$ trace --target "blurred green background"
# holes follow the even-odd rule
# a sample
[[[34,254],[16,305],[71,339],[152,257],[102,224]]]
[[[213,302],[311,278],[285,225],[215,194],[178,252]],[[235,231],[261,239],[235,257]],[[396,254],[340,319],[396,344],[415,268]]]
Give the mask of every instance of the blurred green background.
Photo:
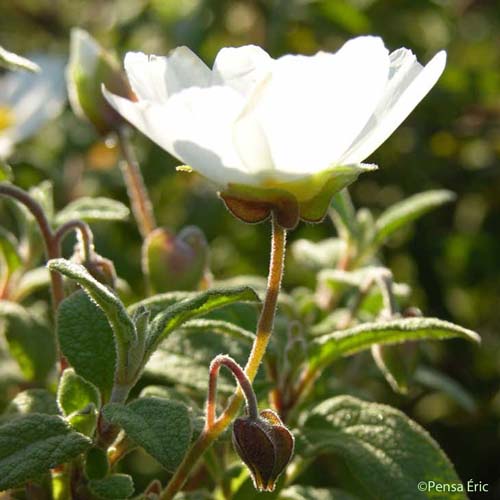
[[[374,397],[402,408],[431,432],[454,462],[461,478],[490,483],[490,493],[476,496],[482,498],[500,498],[500,311],[500,24],[500,2],[493,0],[330,0],[235,0],[13,0],[0,2],[0,45],[18,53],[49,52],[67,56],[70,27],[80,26],[91,32],[104,46],[115,49],[120,57],[129,49],[161,54],[178,45],[187,45],[211,64],[219,48],[230,45],[259,44],[275,56],[287,53],[314,53],[319,50],[335,51],[347,38],[366,33],[381,35],[390,50],[404,46],[412,49],[423,63],[444,47],[448,53],[448,65],[440,82],[399,129],[369,160],[381,166],[379,171],[365,175],[351,189],[355,203],[378,212],[403,197],[431,188],[448,188],[457,194],[457,202],[443,207],[391,240],[384,253],[397,281],[408,282],[414,289],[413,301],[429,316],[439,316],[480,332],[484,342],[480,349],[459,341],[440,344],[433,352],[435,365],[462,384],[476,398],[477,410],[469,414],[440,393],[422,393],[409,398],[394,395],[381,383]],[[230,217],[210,187],[198,177],[174,172],[175,161],[137,132],[134,140],[159,223],[177,229],[187,224],[198,224],[205,232],[212,248],[212,271],[218,279],[243,274],[265,275],[267,269],[269,226],[248,226]],[[44,128],[37,137],[19,147],[11,160],[18,185],[26,188],[48,177],[55,182],[56,203],[60,207],[80,195],[106,195],[127,201],[114,151],[107,149],[89,126],[76,118],[68,107],[61,117]],[[126,224],[94,225],[98,252],[115,261],[119,275],[140,290],[140,238],[132,222]],[[289,237],[293,240],[302,237],[318,240],[333,234],[331,221],[315,226],[303,224]],[[294,286],[294,272],[289,272],[285,287]]]

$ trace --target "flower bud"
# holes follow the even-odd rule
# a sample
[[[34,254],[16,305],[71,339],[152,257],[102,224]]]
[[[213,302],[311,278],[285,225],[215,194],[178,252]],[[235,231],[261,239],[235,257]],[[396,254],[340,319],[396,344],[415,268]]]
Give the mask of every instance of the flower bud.
[[[260,412],[259,418],[244,417],[236,419],[233,425],[233,444],[238,454],[249,469],[256,489],[260,491],[273,491],[277,480],[291,459],[294,448],[294,437],[283,424],[279,417],[274,411],[268,409]]]
[[[93,250],[92,250],[90,258],[85,259],[85,258],[82,252],[81,244],[79,242],[75,247],[74,252],[71,258],[72,261],[84,266],[91,275],[98,281],[114,289],[116,286],[117,277],[114,265],[112,261],[100,255]]]
[[[151,232],[144,241],[142,258],[143,272],[147,277],[153,293],[158,293],[176,290],[192,290],[197,288],[204,275],[208,262],[208,244],[202,231],[197,226],[188,226],[180,231],[177,236],[166,228],[158,228]]]
[[[106,51],[84,30],[74,27],[71,32],[70,51],[70,58],[66,73],[69,99],[73,110],[77,116],[88,120],[95,126],[99,133],[104,135],[118,128],[125,120],[107,103],[102,94],[101,87],[103,83],[108,89],[112,89],[119,95],[134,100],[135,98],[127,79],[118,62],[111,54]]]

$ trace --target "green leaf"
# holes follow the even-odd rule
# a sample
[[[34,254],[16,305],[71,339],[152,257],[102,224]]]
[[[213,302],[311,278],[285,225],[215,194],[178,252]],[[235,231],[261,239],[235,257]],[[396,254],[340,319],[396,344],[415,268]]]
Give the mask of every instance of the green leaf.
[[[207,313],[213,310],[236,302],[249,301],[258,301],[258,296],[250,287],[238,287],[236,288],[214,289],[204,292],[199,293],[195,297],[184,300],[169,307],[163,312],[157,315],[148,327],[146,343],[146,359],[152,354],[160,342],[175,329],[188,320]]]
[[[405,318],[384,322],[364,323],[352,328],[331,333],[314,339],[311,344],[312,356],[311,362],[314,367],[327,365],[339,357],[353,354],[369,348],[374,344],[395,344],[407,341],[418,340],[441,340],[458,337],[478,343],[481,339],[477,333],[446,321],[433,318]]]
[[[434,481],[441,484],[460,484],[460,480],[448,458],[427,432],[400,411],[385,405],[365,402],[349,396],[343,396],[326,400],[314,408],[304,423],[303,432],[309,444],[307,454],[331,453],[342,459],[354,475],[366,500],[383,498],[387,500],[444,498],[441,492],[420,492],[417,485],[420,481]],[[460,500],[468,498],[464,493],[449,493],[445,494],[447,500]]]
[[[94,385],[75,373],[74,369],[70,368],[64,371],[59,383],[57,398],[58,403],[62,410],[65,416],[84,408],[91,402],[98,408],[100,407],[100,395],[98,389]]]
[[[0,426],[0,491],[8,489],[33,478],[46,471],[74,458],[87,449],[92,444],[89,439],[75,431],[59,416],[39,414],[32,414],[17,418],[6,424]]]
[[[48,268],[52,271],[57,271],[77,282],[104,312],[113,330],[115,336],[119,342],[128,343],[136,339],[136,335],[135,326],[133,322],[120,299],[107,287],[98,281],[87,271],[85,267],[65,259],[53,259],[48,262]]]
[[[227,321],[212,319],[193,319],[184,323],[181,328],[190,333],[204,333],[208,331],[219,334],[225,335],[251,344],[255,338],[255,334],[252,332]]]
[[[95,198],[87,197],[82,197],[70,203],[55,216],[55,224],[61,225],[71,220],[78,219],[88,222],[105,220],[110,221],[120,221],[128,219],[130,213],[128,208],[120,202],[111,199],[100,197]]]
[[[99,498],[102,499],[113,499],[120,500],[132,496],[134,492],[134,485],[132,477],[126,474],[114,474],[102,479],[93,479],[89,481],[88,486],[91,492]]]
[[[344,491],[337,489],[316,488],[309,486],[293,485],[283,490],[279,496],[279,500],[359,500],[358,497]]]
[[[73,427],[84,434],[91,436],[94,432],[97,421],[97,411],[100,407],[101,401],[100,395],[97,387],[80,376],[75,373],[74,369],[69,368],[64,371],[59,383],[57,398],[58,403],[64,414]]]
[[[140,398],[127,405],[109,404],[103,408],[103,415],[110,423],[118,425],[123,428],[128,437],[144,448],[144,450],[156,459],[166,470],[173,472],[181,462],[190,443],[192,432],[192,427],[189,412],[186,406],[178,402],[154,398]]]
[[[136,372],[142,362],[143,354],[143,347],[139,342],[134,322],[128,314],[125,307],[117,295],[107,287],[95,279],[83,266],[64,259],[54,259],[47,262],[50,270],[59,272],[77,282],[97,305],[103,310],[112,329],[114,335],[116,350],[116,364],[117,376],[124,382]]]
[[[195,333],[190,334],[181,328],[169,335],[160,345],[145,367],[145,374],[168,384],[174,384],[176,388],[192,394],[194,390],[203,399],[206,395],[208,380],[208,367],[213,358],[220,353],[227,353],[239,363],[244,364],[248,356],[249,348],[247,341],[243,342],[230,337],[214,334],[209,329],[202,335]],[[228,394],[234,392],[235,386],[234,381],[228,370],[222,370],[219,375],[218,384],[218,392]]]
[[[101,391],[102,397],[106,402],[109,398],[113,384],[116,359],[116,354],[112,330],[104,313],[83,291],[77,291],[64,300],[58,309],[57,328],[61,349],[68,361],[75,370],[77,374],[94,384]]]
[[[40,413],[44,414],[57,415],[59,414],[59,410],[55,396],[45,389],[28,389],[17,394],[15,398],[11,401],[3,414],[7,416],[13,416],[24,415],[32,413]]]
[[[447,190],[430,190],[412,196],[390,207],[380,215],[376,222],[376,227],[374,239],[375,244],[379,245],[397,230],[409,224],[433,209],[442,205],[455,199],[455,194]]]
[[[144,308],[148,310],[153,318],[168,307],[183,300],[196,297],[199,292],[179,291],[175,291],[173,292],[169,292],[158,294],[152,296],[132,304],[128,308],[128,313],[132,316],[138,309]]]
[[[102,479],[108,474],[109,470],[109,463],[108,458],[107,451],[101,448],[94,446],[87,451],[85,458],[85,472],[86,476],[90,479]]]
[[[20,305],[9,301],[0,301],[0,318],[6,321],[5,333],[11,355],[16,359],[23,374],[29,380],[44,381],[49,373],[53,369],[56,359],[54,338],[52,333],[44,322],[40,319],[39,315]]]
[[[22,266],[23,262],[21,257],[18,251],[19,244],[16,239],[14,235],[6,230],[0,226],[0,253],[2,258],[5,263],[8,273],[11,274]]]

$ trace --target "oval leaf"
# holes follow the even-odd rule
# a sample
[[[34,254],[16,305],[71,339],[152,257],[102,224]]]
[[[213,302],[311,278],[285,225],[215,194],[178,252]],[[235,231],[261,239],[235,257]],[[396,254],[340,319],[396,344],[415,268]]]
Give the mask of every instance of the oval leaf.
[[[420,492],[417,485],[422,481],[434,481],[440,484],[461,484],[452,464],[438,445],[426,431],[400,411],[385,405],[365,402],[349,396],[341,396],[324,401],[312,410],[305,423],[303,431],[310,447],[307,453],[332,453],[343,460],[349,469],[353,471],[366,500],[383,498],[387,500],[439,498],[444,498],[439,494]],[[446,492],[446,500],[461,500],[467,498],[465,494],[460,492]]]
[[[116,360],[116,354],[112,330],[102,310],[82,291],[77,291],[64,300],[59,306],[57,320],[57,330],[62,352],[77,373],[100,389],[103,399],[108,400],[113,384]]]
[[[89,481],[88,486],[91,492],[99,498],[102,499],[114,499],[119,500],[128,498],[134,494],[134,484],[131,476],[124,474],[113,474],[102,479],[94,479]]]
[[[61,417],[43,414],[33,414],[20,417],[0,427],[0,492],[33,478],[46,471],[72,459],[87,449],[91,444],[90,440],[72,429]]]
[[[123,428],[127,435],[160,463],[166,470],[173,472],[180,463],[191,441],[192,427],[189,412],[186,406],[177,402],[151,397],[153,398],[140,398],[127,405],[113,404],[106,405],[103,409],[103,415],[110,423],[118,425]]]

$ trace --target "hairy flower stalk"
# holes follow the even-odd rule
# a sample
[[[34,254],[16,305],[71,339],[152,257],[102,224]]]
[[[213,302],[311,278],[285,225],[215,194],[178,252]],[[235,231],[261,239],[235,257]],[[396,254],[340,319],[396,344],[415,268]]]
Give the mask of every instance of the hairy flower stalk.
[[[286,230],[279,225],[273,216],[272,223],[272,239],[270,264],[266,294],[258,322],[256,336],[248,359],[245,368],[245,373],[251,383],[254,379],[264,356],[272,332],[278,297],[283,274],[286,242]],[[209,411],[207,407],[207,423],[204,430],[188,451],[179,467],[160,497],[163,500],[173,499],[175,495],[183,486],[193,468],[202,455],[230,424],[236,415],[243,399],[242,390],[238,389],[228,406],[217,419],[210,417],[210,426],[208,422]]]

